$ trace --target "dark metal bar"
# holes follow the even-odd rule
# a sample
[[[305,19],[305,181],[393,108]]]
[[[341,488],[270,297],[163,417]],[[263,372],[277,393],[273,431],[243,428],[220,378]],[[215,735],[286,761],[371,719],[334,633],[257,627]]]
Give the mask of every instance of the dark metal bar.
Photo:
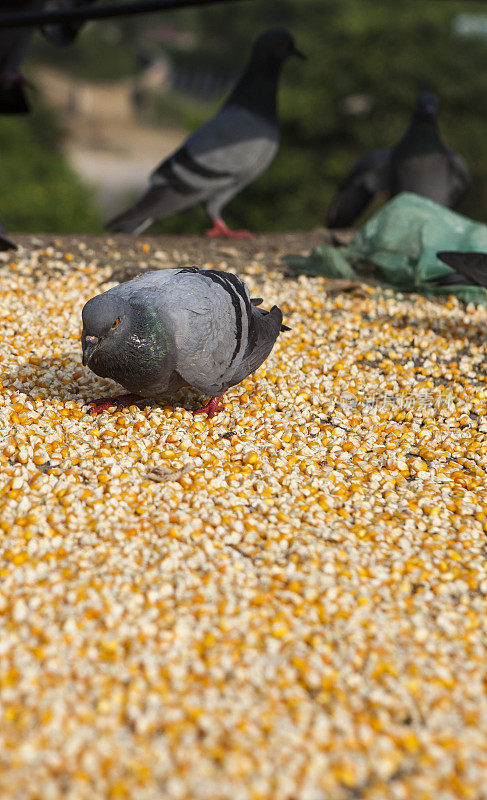
[[[207,5],[218,3],[225,3],[234,2],[234,0],[138,0],[137,2],[119,3],[96,7],[81,7],[73,9],[65,9],[37,12],[7,13],[0,13],[0,28],[39,27],[61,23],[100,19],[142,13],[176,10],[182,8]]]

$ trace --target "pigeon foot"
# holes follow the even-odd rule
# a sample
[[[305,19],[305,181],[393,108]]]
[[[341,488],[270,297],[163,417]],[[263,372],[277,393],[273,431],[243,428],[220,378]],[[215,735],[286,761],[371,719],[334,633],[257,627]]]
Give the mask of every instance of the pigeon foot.
[[[91,408],[90,413],[93,414],[99,413],[113,407],[118,411],[133,405],[143,408],[148,403],[147,399],[134,394],[126,394],[121,396],[100,398],[91,402]]]
[[[254,237],[250,231],[246,230],[230,230],[222,220],[218,219],[213,219],[213,228],[206,231],[206,235],[211,238],[219,237],[223,237],[239,239],[253,239]]]
[[[201,408],[194,411],[193,414],[205,413],[208,415],[208,419],[212,419],[216,413],[222,410],[221,406],[219,404],[220,399],[224,395],[219,395],[221,396],[212,397],[208,403],[208,404]]]

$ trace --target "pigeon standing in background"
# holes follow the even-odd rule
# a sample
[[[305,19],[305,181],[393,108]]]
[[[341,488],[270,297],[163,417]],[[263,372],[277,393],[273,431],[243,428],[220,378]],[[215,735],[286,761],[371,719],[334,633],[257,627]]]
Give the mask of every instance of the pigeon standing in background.
[[[282,325],[282,311],[275,305],[269,312],[256,308],[261,299],[251,301],[246,285],[236,275],[226,272],[188,267],[151,272],[119,285],[88,301],[82,311],[83,326],[82,337],[83,363],[99,376],[110,378],[125,387],[131,393],[115,398],[103,398],[93,403],[93,411],[101,411],[115,405],[118,409],[134,404],[141,404],[141,398],[158,397],[171,393],[182,386],[189,385],[210,396],[211,400],[195,413],[206,412],[210,419],[219,409],[219,400],[225,391],[255,371],[269,355],[280,331],[289,329]]]
[[[430,279],[429,282],[442,286],[463,284],[487,287],[487,254],[478,252],[467,252],[441,251],[436,254],[439,259],[454,270],[440,276]]]
[[[34,28],[23,27],[25,28],[0,28],[0,114],[6,114],[25,113],[29,111],[29,105],[25,94],[24,87],[28,82],[20,72],[20,65],[24,57],[31,38],[34,32]],[[45,0],[8,0],[1,5],[1,11],[6,13],[33,12],[42,10]]]
[[[437,120],[438,97],[432,92],[420,92],[409,128],[399,143],[392,147],[374,150],[359,161],[342,184],[328,211],[327,222],[329,228],[350,227],[378,192],[386,192],[391,197],[405,191],[416,193],[448,207],[455,208],[463,197],[470,184],[470,173],[466,163],[462,157],[445,146],[440,137]]]
[[[279,129],[277,111],[277,95],[279,80],[284,62],[291,54],[305,58],[296,48],[292,36],[284,29],[272,29],[261,35],[254,45],[249,63],[223,107],[215,116],[195,131],[176,152],[161,163],[151,175],[149,188],[139,202],[106,224],[110,230],[138,235],[158,219],[164,218],[202,203],[214,227],[206,233],[211,236],[251,237],[249,231],[230,231],[221,217],[221,211],[232,198],[266,169],[278,151]]]
[[[0,114],[8,114],[27,113],[30,109],[25,90],[25,86],[30,86],[29,82],[20,71],[20,66],[35,30],[33,27],[21,27],[17,28],[0,28]],[[15,0],[7,0],[1,3],[1,13],[38,12],[44,10],[55,10],[75,8],[81,5],[90,5],[96,0]],[[71,23],[67,22],[47,26],[42,29],[43,34],[55,45],[65,45],[71,43],[75,38],[79,29],[83,23]]]

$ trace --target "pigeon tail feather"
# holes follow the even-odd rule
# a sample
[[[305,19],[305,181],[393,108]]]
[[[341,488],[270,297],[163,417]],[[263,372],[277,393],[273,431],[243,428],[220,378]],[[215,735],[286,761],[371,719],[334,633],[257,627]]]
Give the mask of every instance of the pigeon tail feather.
[[[246,354],[242,362],[232,376],[230,385],[234,385],[238,383],[250,374],[256,371],[260,365],[264,362],[270,353],[280,333],[283,319],[282,311],[277,306],[273,306],[268,312],[252,306],[252,315],[254,326],[255,340],[252,347]]]

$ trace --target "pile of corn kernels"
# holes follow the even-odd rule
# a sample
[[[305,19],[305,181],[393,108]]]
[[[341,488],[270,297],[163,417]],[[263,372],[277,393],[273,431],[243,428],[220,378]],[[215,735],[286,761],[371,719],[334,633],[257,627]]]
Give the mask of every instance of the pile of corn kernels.
[[[10,800],[98,800],[102,798],[145,800],[479,800],[487,797],[487,310],[464,307],[453,298],[439,301],[382,293],[364,285],[351,293],[328,293],[325,278],[290,277],[277,267],[279,252],[264,245],[214,245],[199,262],[187,255],[179,239],[176,250],[147,237],[129,252],[145,268],[198,263],[200,267],[228,268],[230,259],[266,308],[279,303],[291,332],[282,335],[265,365],[224,397],[224,411],[211,420],[190,413],[203,399],[190,392],[172,404],[88,414],[88,401],[121,390],[81,365],[80,312],[85,300],[114,284],[108,280],[130,249],[111,239],[102,247],[29,244],[0,260],[0,361],[0,797]]]

